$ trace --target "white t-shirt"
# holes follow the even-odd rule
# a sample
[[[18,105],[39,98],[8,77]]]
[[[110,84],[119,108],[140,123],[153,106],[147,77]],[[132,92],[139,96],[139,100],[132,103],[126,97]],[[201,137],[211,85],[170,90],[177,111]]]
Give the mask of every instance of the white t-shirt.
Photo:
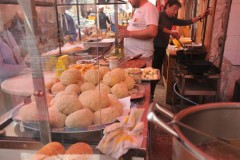
[[[156,7],[152,4],[150,2],[146,2],[142,7],[136,9],[136,10],[132,19],[131,19],[127,28],[128,31],[133,31],[146,29],[148,25],[154,25],[158,26],[158,22],[159,14]],[[154,50],[153,41],[154,38],[145,39],[129,38],[124,38],[124,41],[125,55],[128,55],[133,56],[138,54],[142,54],[144,58],[145,57],[150,57],[153,53]]]

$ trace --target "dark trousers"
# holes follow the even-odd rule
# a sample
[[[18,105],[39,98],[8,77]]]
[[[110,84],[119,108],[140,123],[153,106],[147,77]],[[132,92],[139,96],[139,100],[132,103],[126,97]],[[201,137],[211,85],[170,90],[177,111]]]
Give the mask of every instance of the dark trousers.
[[[159,69],[161,73],[162,76],[162,67],[164,58],[166,54],[166,48],[158,47],[154,46],[154,51],[152,63],[152,67],[155,68]],[[158,81],[151,81],[150,86],[151,84],[151,96],[153,97],[156,85]]]

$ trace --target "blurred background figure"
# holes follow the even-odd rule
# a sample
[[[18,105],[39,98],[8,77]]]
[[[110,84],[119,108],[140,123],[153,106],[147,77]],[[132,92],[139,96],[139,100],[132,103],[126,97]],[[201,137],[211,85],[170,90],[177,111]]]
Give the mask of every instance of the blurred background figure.
[[[17,15],[18,7],[17,5],[1,4],[0,5],[0,82],[2,83],[4,80],[9,78],[20,74],[26,67],[20,54],[20,49],[17,44],[11,32],[9,32],[8,27],[11,26],[15,16]],[[10,95],[5,93],[0,90],[0,113],[6,112],[6,111],[11,109],[12,107],[16,105],[17,98],[19,103],[22,99],[14,97]]]
[[[104,8],[102,7],[103,8],[99,8],[99,28],[100,28],[102,32],[106,32],[106,31],[108,27],[107,28],[107,23],[110,24],[111,24],[110,20],[109,19],[107,15],[106,17],[106,14],[104,12]]]
[[[75,24],[72,17],[68,14],[66,13],[66,9],[67,10],[71,9],[71,5],[67,5],[65,6],[60,6],[59,9],[59,21],[62,32],[60,33],[63,33],[63,37],[65,42],[70,42],[68,41],[72,42],[77,40],[77,34],[75,26]],[[65,2],[66,4],[70,4],[72,0],[66,0]]]

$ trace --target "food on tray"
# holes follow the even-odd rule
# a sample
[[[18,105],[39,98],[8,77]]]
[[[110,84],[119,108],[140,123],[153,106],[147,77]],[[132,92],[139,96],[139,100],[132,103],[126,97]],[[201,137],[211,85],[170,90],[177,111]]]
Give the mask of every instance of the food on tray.
[[[73,68],[79,70],[79,72],[82,74],[80,75],[84,75],[84,74],[86,71],[91,69],[96,70],[97,68],[97,66],[92,64],[73,64],[68,66],[70,67],[68,68],[72,69]]]
[[[125,81],[124,82],[126,83],[128,90],[130,90],[134,88],[135,82],[133,78],[128,75],[125,76]]]
[[[79,64],[95,64],[97,62],[94,60],[77,60],[76,63]]]
[[[55,102],[54,104],[58,111],[64,114],[68,115],[78,110],[83,108],[83,107],[78,98],[78,96],[74,95],[61,95],[56,97]]]
[[[67,117],[66,115],[58,111],[55,106],[53,106],[48,109],[49,115],[49,123],[52,128],[60,128],[64,127],[65,123],[65,121]]]
[[[89,90],[94,90],[95,89],[95,85],[93,83],[89,82],[85,82],[80,86],[81,92],[81,93]]]
[[[125,68],[141,68],[146,66],[146,61],[142,59],[136,59],[132,60],[126,61],[120,64],[120,67]]]
[[[65,153],[65,149],[63,145],[61,143],[57,142],[51,142],[49,143],[44,146],[35,154],[33,156],[31,159],[34,160],[42,160],[49,156],[60,155],[58,154],[63,154]]]
[[[110,122],[114,120],[114,118],[121,116],[122,114],[117,110],[113,107],[106,107],[108,108],[104,108],[95,112],[94,115],[94,124],[99,124],[103,123],[104,124]]]
[[[111,89],[111,93],[117,97],[118,98],[123,98],[128,96],[129,95],[128,92],[128,88],[126,84],[127,83],[122,82],[120,83],[118,83],[114,85]]]
[[[32,103],[27,104],[20,108],[18,116],[19,116],[18,118],[24,121],[34,121],[38,120],[37,118],[38,114],[36,106],[36,102],[32,102]]]
[[[99,72],[100,80],[102,80],[104,76],[108,71],[109,73],[109,68],[105,66],[100,66],[99,68]]]
[[[77,84],[72,84],[68,85],[65,89],[65,91],[75,92],[78,96],[81,92],[80,86]]]
[[[80,142],[73,144],[70,146],[68,148],[65,153],[66,154],[93,154],[93,150],[91,146],[86,143]]]
[[[54,94],[56,94],[61,91],[64,91],[65,89],[65,85],[64,85],[60,82],[58,82],[54,84],[53,85],[51,89],[51,93]]]
[[[95,90],[98,90],[107,92],[109,95],[111,92],[111,88],[107,85],[103,83],[101,83],[95,87]]]
[[[93,117],[94,117],[92,112],[87,108],[83,108],[83,109],[78,110],[75,112],[74,112],[67,116],[65,123],[66,127],[73,128],[77,128],[86,127],[90,126],[93,122]]]
[[[120,82],[125,80],[125,71],[123,69],[117,68],[115,69],[114,69],[106,73],[103,78],[103,82],[109,86],[111,87]]]
[[[150,67],[146,67],[148,68],[144,68],[142,71],[142,79],[153,79],[151,80],[158,79],[159,78],[158,71],[157,69],[154,69]]]
[[[84,108],[88,108],[92,111],[94,112],[95,111],[99,110],[99,109],[108,107],[110,104],[108,97],[108,94],[107,93],[103,91],[90,90],[83,92],[79,97],[79,99]]]
[[[76,69],[69,69],[65,71],[61,74],[60,78],[60,82],[64,85],[68,85],[76,83],[78,80],[81,80],[81,76],[80,72]]]
[[[148,68],[141,68],[143,69],[139,68],[128,68],[125,70],[127,74],[128,73],[130,75],[133,73],[137,72],[141,72],[141,79],[144,80],[158,80],[160,78],[159,75],[159,70],[157,69],[155,69],[151,67],[146,67]]]
[[[75,43],[65,43],[61,48],[61,53],[64,54],[68,55],[70,54],[82,52],[86,50],[86,48],[84,48],[83,44]],[[60,49],[58,48],[55,49],[42,54],[44,56],[56,56],[60,55]]]
[[[98,76],[98,71],[94,70],[90,70],[86,71],[83,77],[84,79],[84,81],[93,83],[94,85],[98,84],[99,77]]]

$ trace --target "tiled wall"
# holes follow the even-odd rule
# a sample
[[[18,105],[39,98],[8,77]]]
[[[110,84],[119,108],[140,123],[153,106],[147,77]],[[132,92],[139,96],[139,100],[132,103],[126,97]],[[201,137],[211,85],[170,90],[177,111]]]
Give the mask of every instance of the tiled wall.
[[[225,46],[224,57],[230,61],[233,65],[240,65],[240,16],[240,0],[233,0],[232,3],[229,20],[227,35],[226,43]]]
[[[240,0],[233,0],[229,18],[229,23],[226,42],[225,45],[225,50],[224,52],[221,73],[220,96],[219,94],[220,101],[231,101],[232,99],[235,83],[236,80],[240,79]],[[214,20],[213,31],[211,46],[210,52],[211,56],[218,56],[218,60],[220,60],[219,51],[219,45],[223,42],[224,28],[224,24],[228,22],[224,21],[226,14],[226,1],[228,0],[217,0],[217,4],[215,12],[215,16]]]

